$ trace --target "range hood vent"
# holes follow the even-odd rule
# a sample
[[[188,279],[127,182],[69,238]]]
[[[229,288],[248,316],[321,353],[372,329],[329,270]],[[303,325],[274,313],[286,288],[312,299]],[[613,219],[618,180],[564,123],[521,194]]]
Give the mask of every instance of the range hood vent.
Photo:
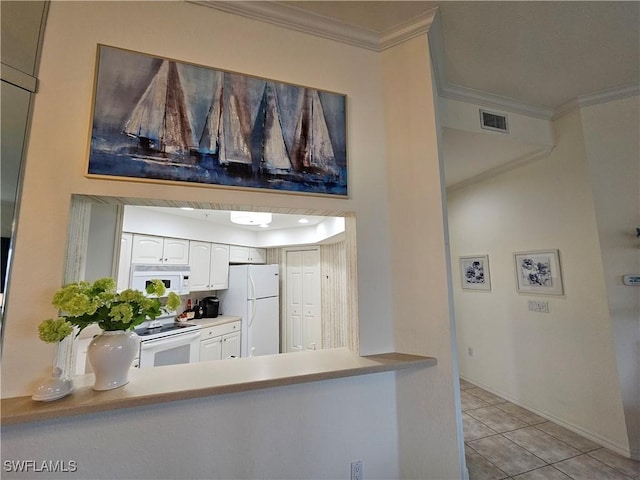
[[[507,119],[506,115],[497,114],[480,109],[479,112],[480,112],[481,128],[504,133],[508,133],[508,126]]]

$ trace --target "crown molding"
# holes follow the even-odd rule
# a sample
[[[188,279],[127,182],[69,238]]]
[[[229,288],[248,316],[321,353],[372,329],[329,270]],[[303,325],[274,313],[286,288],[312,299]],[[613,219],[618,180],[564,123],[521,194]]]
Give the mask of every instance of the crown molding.
[[[509,98],[465,87],[449,84],[444,85],[440,85],[439,92],[442,97],[480,105],[496,109],[529,116],[546,120],[550,120],[554,114],[554,110],[549,108],[534,106]]]
[[[374,31],[342,22],[316,13],[272,1],[266,2],[197,0],[190,3],[219,10],[294,30],[370,50],[380,51],[380,34]]]
[[[548,157],[556,146],[548,146],[524,155],[506,163],[483,172],[479,174],[446,187],[448,193],[459,190],[468,186],[510,171],[522,166]]]
[[[438,8],[434,8],[393,28],[380,32],[353,25],[303,9],[273,1],[243,1],[189,0],[190,3],[264,22],[376,52],[380,52],[423,34],[432,33],[430,29],[438,30],[437,18]],[[532,105],[506,97],[447,83],[442,52],[436,55],[432,52],[431,57],[437,91],[441,97],[476,104],[495,109],[547,120],[555,119],[574,109],[640,94],[640,85],[634,84],[581,96],[568,102],[557,108],[552,108]],[[436,34],[429,41],[442,49]]]
[[[594,105],[634,96],[640,95],[640,84],[629,84],[589,94],[579,96],[555,109],[553,118],[554,120],[563,116],[573,110],[579,108],[583,108]]]

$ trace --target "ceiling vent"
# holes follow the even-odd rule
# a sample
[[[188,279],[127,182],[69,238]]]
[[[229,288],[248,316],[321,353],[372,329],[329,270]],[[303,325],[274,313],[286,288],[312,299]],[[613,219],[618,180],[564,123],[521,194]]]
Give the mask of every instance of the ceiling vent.
[[[508,126],[507,119],[506,115],[502,115],[490,112],[480,109],[481,128],[504,133],[508,133]]]

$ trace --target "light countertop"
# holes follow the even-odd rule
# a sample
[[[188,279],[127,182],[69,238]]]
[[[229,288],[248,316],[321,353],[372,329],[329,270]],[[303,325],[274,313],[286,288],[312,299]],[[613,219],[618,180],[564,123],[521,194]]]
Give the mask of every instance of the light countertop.
[[[220,325],[237,321],[242,321],[240,316],[220,315],[214,318],[191,319],[184,322],[186,323],[198,325],[204,328]]]
[[[1,424],[5,425],[32,422],[50,419],[160,403],[304,383],[346,377],[414,368],[434,367],[437,363],[436,358],[399,353],[389,353],[362,357],[346,348],[339,348],[218,361],[204,362],[131,370],[128,384],[109,391],[93,391],[94,374],[73,377],[74,388],[71,394],[59,400],[48,402],[36,402],[29,396],[1,399]]]

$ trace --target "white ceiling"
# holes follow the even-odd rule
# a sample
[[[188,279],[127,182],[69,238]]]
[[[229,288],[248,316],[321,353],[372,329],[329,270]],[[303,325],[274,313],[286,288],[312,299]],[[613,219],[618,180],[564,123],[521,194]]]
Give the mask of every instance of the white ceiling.
[[[441,27],[441,45],[434,60],[438,76],[438,90],[441,97],[463,99],[502,111],[526,114],[550,120],[576,106],[639,93],[640,85],[640,2],[632,1],[593,2],[589,1],[501,1],[497,2],[413,1],[334,1],[204,2],[199,3],[379,51],[393,44],[393,38],[429,25],[436,8]],[[540,158],[546,149],[495,135],[485,135],[446,128],[443,133],[443,151],[447,186],[459,185],[487,172],[498,172],[525,159]]]

